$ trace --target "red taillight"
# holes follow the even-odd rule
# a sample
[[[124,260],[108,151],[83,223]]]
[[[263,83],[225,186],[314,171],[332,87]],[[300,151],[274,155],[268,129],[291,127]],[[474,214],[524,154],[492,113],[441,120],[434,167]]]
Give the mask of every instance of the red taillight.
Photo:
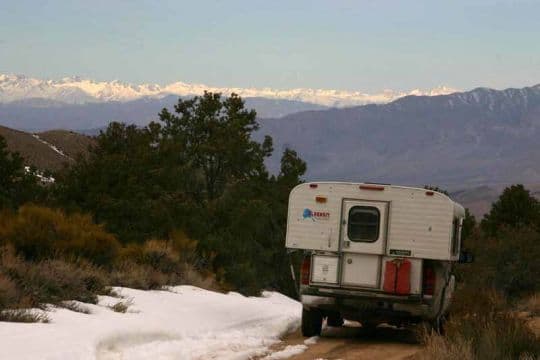
[[[318,188],[318,184],[312,184],[314,183],[310,184],[309,183],[309,187],[315,189],[313,188]]]
[[[309,285],[310,274],[311,266],[311,257],[312,256],[308,255],[304,257],[301,267],[301,276],[300,274],[301,280],[301,284],[304,285]]]
[[[424,265],[423,274],[423,291],[424,295],[432,295],[434,294],[435,282],[435,273],[434,269],[430,266],[428,266]]]

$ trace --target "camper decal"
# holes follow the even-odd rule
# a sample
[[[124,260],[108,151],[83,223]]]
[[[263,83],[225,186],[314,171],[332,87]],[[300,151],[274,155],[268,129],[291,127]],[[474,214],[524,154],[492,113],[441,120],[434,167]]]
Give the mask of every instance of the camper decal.
[[[310,219],[313,221],[322,221],[329,220],[330,216],[330,212],[320,211],[313,211],[307,208],[303,210],[303,219]]]

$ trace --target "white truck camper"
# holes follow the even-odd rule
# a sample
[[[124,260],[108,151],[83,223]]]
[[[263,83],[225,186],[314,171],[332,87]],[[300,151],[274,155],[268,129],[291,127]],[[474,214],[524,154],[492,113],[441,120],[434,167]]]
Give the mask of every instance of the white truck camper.
[[[289,251],[303,251],[304,255],[300,271],[299,290],[303,306],[302,321],[302,332],[304,336],[319,335],[324,317],[329,326],[341,326],[344,319],[360,321],[365,328],[372,329],[381,323],[400,325],[427,323],[440,330],[454,291],[455,278],[451,271],[453,263],[460,260],[472,261],[471,255],[460,252],[461,242],[461,229],[465,213],[464,208],[445,195],[436,191],[417,188],[366,183],[313,182],[299,185],[291,191],[288,210],[286,245]]]

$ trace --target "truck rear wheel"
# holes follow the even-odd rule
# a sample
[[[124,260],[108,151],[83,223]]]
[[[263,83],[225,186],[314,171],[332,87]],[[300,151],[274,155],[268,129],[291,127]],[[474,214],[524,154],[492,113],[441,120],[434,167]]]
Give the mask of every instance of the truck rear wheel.
[[[321,312],[315,309],[309,309],[303,308],[302,313],[302,318],[301,327],[302,335],[305,337],[319,336],[321,334],[322,322],[323,318]]]
[[[340,313],[333,313],[327,316],[327,325],[331,327],[340,327],[344,325],[344,320]]]

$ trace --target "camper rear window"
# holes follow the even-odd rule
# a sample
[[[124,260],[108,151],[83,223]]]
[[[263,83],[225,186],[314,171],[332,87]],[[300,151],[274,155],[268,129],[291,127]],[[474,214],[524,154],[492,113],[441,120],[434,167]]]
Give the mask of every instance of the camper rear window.
[[[380,213],[378,209],[374,207],[360,206],[354,206],[349,210],[348,221],[348,229],[347,231],[348,237],[351,241],[360,242],[374,242],[379,238]]]

